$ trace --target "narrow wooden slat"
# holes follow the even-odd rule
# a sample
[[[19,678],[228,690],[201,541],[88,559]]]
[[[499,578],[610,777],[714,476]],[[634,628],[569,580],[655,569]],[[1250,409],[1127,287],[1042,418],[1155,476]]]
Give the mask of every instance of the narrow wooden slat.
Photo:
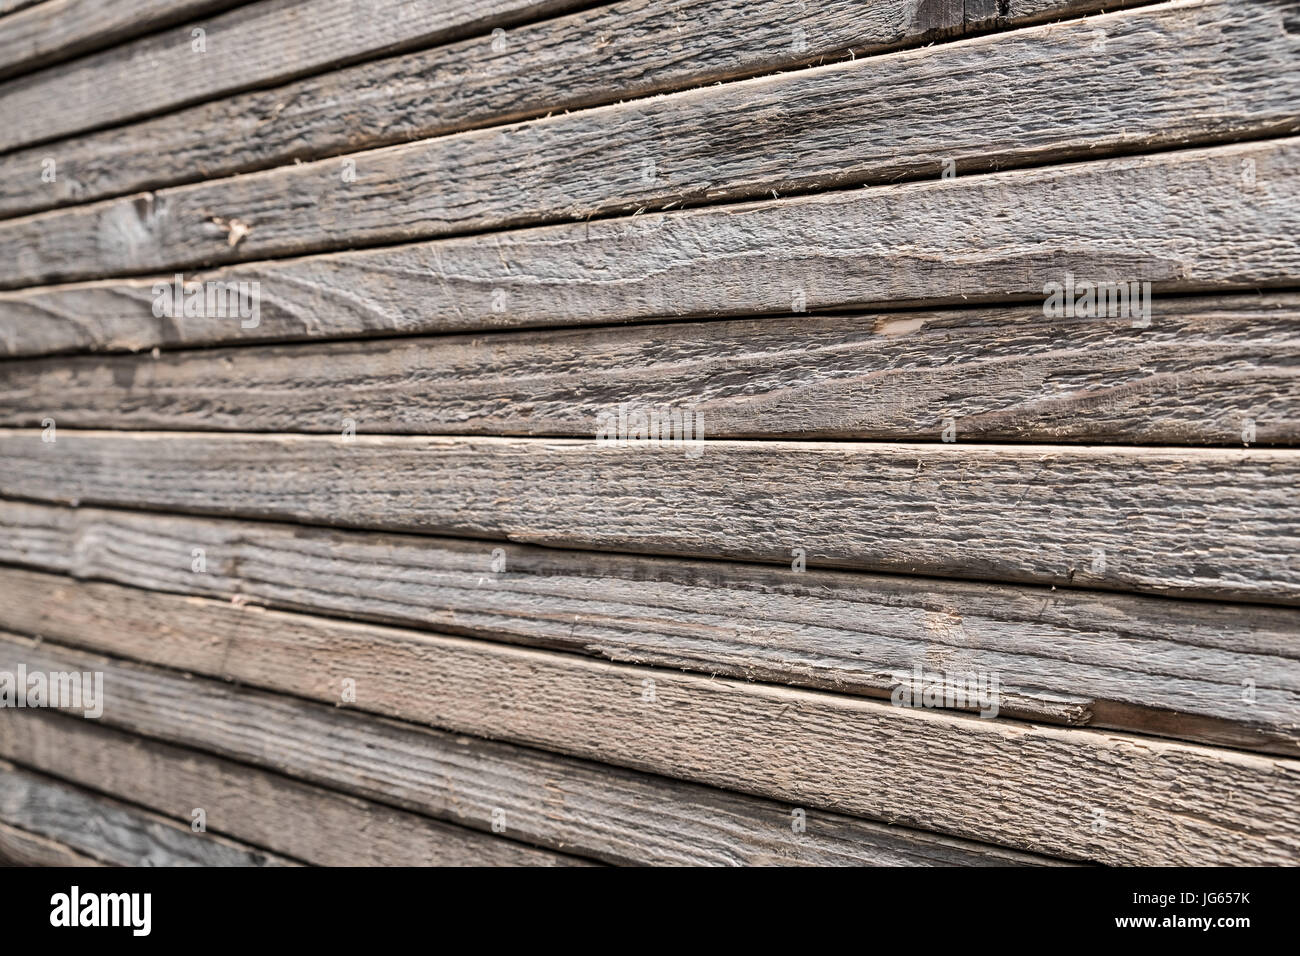
[[[621,445],[562,439],[432,438],[357,435],[351,442],[328,436],[56,431],[57,442],[42,441],[43,430],[0,430],[0,495],[41,501],[125,506],[491,539],[588,549],[790,563],[792,548],[804,548],[807,564],[1271,602],[1300,603],[1300,521],[1294,493],[1300,471],[1300,450],[1117,448],[1073,446],[705,441],[680,446],[643,440]]]
[[[130,699],[107,715],[106,721],[145,734],[175,739],[252,764],[485,831],[503,827],[506,836],[619,864],[700,865],[1060,865],[1049,858],[815,810],[805,810],[807,830],[796,833],[790,805],[492,741],[450,734],[253,690],[137,666],[114,664],[113,684],[130,692]],[[161,794],[166,787],[153,776],[125,776],[102,751],[123,733],[94,725],[32,715],[21,734],[0,728],[0,753],[13,753],[65,776],[96,775],[134,793]],[[134,750],[185,778],[190,773],[169,763],[172,746],[141,741]],[[180,724],[152,701],[155,691],[163,705],[178,695],[187,701],[177,712],[192,718]],[[187,759],[203,764],[205,759],[190,752]]]
[[[700,677],[466,640],[424,636],[415,668],[281,641],[268,628],[264,644],[227,648],[224,656],[210,644],[199,654],[228,674],[245,673],[249,683],[331,703],[340,702],[344,678],[356,681],[357,707],[425,724],[792,802],[1063,857],[1110,863],[1293,863],[1300,853],[1300,825],[1290,811],[1300,793],[1300,762],[1076,729],[1065,730],[896,707],[852,697]],[[141,709],[152,714],[164,737],[183,742],[193,726],[215,722],[186,681],[171,694],[137,665],[13,637],[0,638],[0,667],[104,672],[106,721],[142,733]],[[264,750],[304,747],[297,739],[268,738],[262,725],[252,729]],[[198,643],[180,636],[162,652]]]
[[[0,761],[0,822],[60,843],[76,852],[116,866],[290,866],[298,864],[279,855],[255,849],[215,833],[194,832],[191,827],[190,806],[170,817],[138,809]],[[28,725],[27,711],[13,711],[0,724],[6,737],[19,731],[13,724]],[[96,786],[97,781],[83,780],[87,785]]]
[[[6,15],[21,10],[39,3],[45,3],[49,0],[0,0],[0,14]]]
[[[258,320],[155,316],[155,279],[101,282],[0,295],[0,349],[13,356],[74,349],[111,349],[533,326],[585,324],[663,317],[789,313],[796,304],[814,310],[875,303],[966,302],[995,298],[1043,301],[1044,283],[1064,281],[1067,272],[1090,281],[1150,280],[1158,293],[1287,284],[1300,274],[1300,140],[1293,139],[886,187],[802,198],[609,220],[234,267],[185,279],[260,284]]]
[[[693,202],[754,198],[777,192],[939,175],[946,159],[965,171],[1093,157],[1114,149],[1157,149],[1197,142],[1300,130],[1300,107],[1291,92],[1300,84],[1300,35],[1284,29],[1285,9],[1267,3],[1242,8],[1225,0],[1180,0],[1170,8],[1138,9],[1063,26],[1048,26],[640,100],[519,124],[388,147],[352,157],[352,168],[330,159],[0,222],[0,287],[133,274],[521,226]],[[1109,104],[1106,110],[1080,110],[1079,101]],[[1101,68],[1079,71],[1078,62],[1099,59]]]
[[[527,866],[586,865],[580,858],[533,848],[486,833],[437,821],[212,756],[144,740],[88,722],[27,710],[13,712],[0,732],[0,751],[5,758],[149,808],[170,821],[181,820],[182,842],[204,844],[205,837],[189,835],[193,809],[204,809],[207,828],[217,841],[244,840],[310,864],[326,866]],[[59,823],[117,832],[121,824],[88,802],[85,810],[44,799],[25,782],[31,775],[0,776],[0,818],[58,833]],[[46,817],[54,817],[55,827],[46,826]],[[38,815],[35,824],[19,822]],[[20,801],[27,814],[13,809]]]
[[[11,599],[0,611],[0,627],[129,656],[146,656],[159,623],[237,643],[244,630],[268,627],[259,605],[359,618],[705,673],[885,697],[914,683],[913,669],[997,675],[1000,714],[1063,724],[1124,729],[1295,755],[1300,741],[1300,613],[1287,609],[1181,602],[1089,592],[1067,592],[826,572],[791,573],[787,570],[556,551],[513,545],[494,555],[487,544],[144,514],[76,511],[6,502],[0,512],[0,559],[125,584],[74,584],[59,575],[0,568],[0,586]],[[140,587],[233,600],[236,606],[139,591]],[[202,549],[205,571],[195,574],[193,549]],[[346,645],[354,631],[345,627],[337,640]],[[275,617],[287,630],[299,619]]]
[[[9,76],[166,27],[191,17],[206,16],[238,5],[248,0],[55,0],[47,0],[0,22],[0,78]]]
[[[1072,15],[1120,6],[1103,0],[1044,0],[1015,3],[999,18],[995,4],[985,17],[958,1],[919,4],[916,0],[818,0],[814,15],[801,14],[785,0],[677,0],[673,3],[627,0],[581,13],[512,29],[494,39],[481,37],[407,55],[362,63],[268,90],[257,90],[136,123],[0,156],[0,215],[9,215],[348,152],[660,92],[789,67],[827,56],[859,56],[959,32],[965,15],[972,29],[1028,23],[1049,15]],[[56,177],[34,189],[32,175],[47,158],[56,158]],[[220,136],[195,136],[201,130],[222,130]]]
[[[1142,5],[1142,0],[1114,0],[1099,8],[1085,0],[1004,0],[961,0],[963,8],[964,18],[969,28],[988,28],[1012,22],[1038,22],[1094,12],[1098,9],[1113,10]]]
[[[68,428],[339,432],[341,415],[376,433],[595,436],[602,416],[620,407],[694,409],[710,437],[936,440],[949,419],[965,440],[1219,444],[1300,443],[1300,295],[1278,295],[1156,300],[1144,328],[1125,318],[1046,319],[1038,306],[883,314],[818,316],[271,347],[210,349],[149,355],[73,356],[0,363],[0,425],[37,427],[47,417]]]
[[[0,866],[45,867],[101,867],[103,863],[54,840],[0,823]]]
[[[83,130],[113,124],[267,84],[277,83],[362,59],[458,38],[574,7],[581,0],[440,0],[436,2],[328,0],[262,0],[201,21],[192,21],[109,50],[23,76],[0,87],[0,149],[6,150]],[[203,50],[196,49],[195,29],[203,29]]]

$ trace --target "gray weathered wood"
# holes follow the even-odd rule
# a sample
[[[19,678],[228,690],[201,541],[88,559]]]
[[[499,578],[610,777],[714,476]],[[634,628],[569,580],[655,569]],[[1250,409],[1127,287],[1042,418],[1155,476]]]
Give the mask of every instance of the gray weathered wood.
[[[86,721],[16,709],[0,729],[0,752],[5,758],[140,805],[160,814],[166,827],[177,832],[175,855],[195,845],[185,858],[214,865],[241,865],[230,839],[245,841],[314,865],[347,866],[583,865],[585,861],[349,796],[216,757],[148,741]],[[75,836],[80,830],[114,837],[126,828],[104,800],[59,788],[51,795],[32,782],[32,774],[0,774],[0,818],[81,847]],[[191,834],[192,810],[205,810],[207,835]],[[244,850],[245,866],[261,857]],[[204,849],[209,840],[218,843],[217,849]],[[162,863],[153,858],[134,862]]]
[[[1181,0],[1174,4],[841,63],[378,149],[353,157],[350,170],[337,157],[0,222],[0,287],[177,269],[629,212],[642,208],[758,197],[781,192],[938,176],[948,160],[962,173],[1241,137],[1300,131],[1300,34],[1284,29],[1285,7],[1269,4],[1237,5],[1226,0]],[[1079,70],[1087,60],[1101,61],[1098,68]]]
[[[1083,0],[981,0],[945,0],[950,3],[960,3],[963,7],[963,15],[968,28],[972,29],[993,27],[1022,22],[1033,23],[1093,13],[1100,9],[1110,11],[1141,5],[1148,0],[1114,0],[1099,6]]]
[[[260,283],[257,327],[237,318],[174,318],[154,315],[154,280],[113,281],[0,294],[0,349],[11,355],[78,349],[134,349],[164,346],[610,322],[642,318],[787,313],[801,298],[810,310],[866,304],[1016,299],[1043,301],[1044,284],[1072,274],[1091,281],[1150,280],[1157,292],[1293,284],[1300,271],[1300,140],[1294,139],[1027,170],[743,205],[646,215],[255,264],[184,276],[188,280]]]
[[[581,0],[438,0],[434,3],[405,0],[261,0],[204,20],[173,27],[115,48],[19,77],[0,86],[0,149],[6,150],[78,131],[121,122],[256,87],[280,82],[363,59],[446,41],[558,12]],[[203,28],[205,50],[195,51],[194,28]]]
[[[172,25],[188,18],[210,15],[239,4],[240,0],[50,0],[0,21],[0,77],[6,77]],[[8,12],[0,4],[0,13]]]
[[[785,0],[626,0],[618,3],[509,30],[494,50],[491,38],[478,37],[430,50],[363,63],[267,90],[256,90],[150,119],[0,156],[0,215],[10,215],[386,145],[547,113],[579,108],[798,65],[829,57],[859,56],[959,32],[964,15],[980,30],[991,24],[960,2],[920,3],[915,0],[822,0],[802,15]],[[1117,7],[1104,0],[1044,0],[1015,4],[996,26]],[[56,158],[58,176],[49,183],[34,178],[44,159]],[[219,129],[222,135],[197,135]]]
[[[1134,328],[1131,319],[1047,319],[1038,306],[856,315],[834,315],[302,345],[167,352],[160,355],[86,355],[0,363],[0,425],[35,426],[52,416],[60,427],[337,433],[344,415],[374,433],[595,436],[600,418],[620,406],[695,409],[711,437],[935,440],[950,418],[964,440],[1227,444],[1300,444],[1300,296],[1276,295],[1156,300],[1147,327]]]
[[[25,712],[21,734],[0,734],[0,745],[7,754],[60,775],[88,782],[164,812],[186,812],[190,793],[204,793],[228,828],[271,845],[292,845],[303,859],[323,865],[401,865],[511,863],[527,865],[549,860],[579,863],[579,859],[532,849],[470,829],[440,824],[404,810],[394,810],[215,757],[153,741],[145,741],[106,727]],[[1016,853],[887,828],[827,813],[815,821],[802,863],[879,863],[895,847],[914,854],[913,862],[1048,862]],[[798,855],[763,850],[764,843],[781,843],[782,808],[738,795],[716,794],[713,812],[732,806],[744,827],[769,831],[752,833],[753,845],[729,850],[736,863],[789,862]],[[543,808],[532,806],[521,816],[512,804],[504,811],[504,837]],[[663,786],[648,785],[649,795],[661,799],[679,788],[714,797],[703,788],[685,788],[665,780]],[[425,799],[429,805],[456,799],[478,803],[485,795],[446,791],[440,798]],[[584,796],[572,781],[556,775],[552,784],[563,787],[566,802]],[[607,815],[588,820],[607,832],[622,822]],[[540,791],[512,793],[514,800],[538,801]],[[250,717],[261,716],[260,697],[248,699]],[[630,775],[611,769],[609,790],[618,790],[619,778]],[[485,819],[476,822],[483,829],[490,827],[491,813],[484,805]],[[675,808],[677,813],[704,808],[698,803]],[[682,832],[669,837],[684,843],[691,834]],[[582,767],[587,777],[596,768]]]
[[[195,833],[190,826],[192,805],[173,816],[161,816],[97,794],[93,794],[0,760],[0,821],[30,833],[38,834],[105,863],[129,866],[283,866],[297,863],[280,855],[245,845],[215,833]],[[15,724],[24,726],[32,722],[24,718],[33,712],[14,710],[0,724],[6,737],[20,732]],[[101,789],[101,780],[82,780],[78,782]]]
[[[46,837],[24,831],[0,822],[0,866],[41,867],[102,867],[103,863]]]
[[[569,439],[431,438],[356,435],[352,440],[325,436],[56,430],[57,442],[42,441],[43,430],[0,429],[0,495],[36,500],[293,520],[311,524],[439,534],[588,549],[791,563],[791,548],[803,548],[811,565],[1300,604],[1300,519],[1295,500],[1300,450],[998,445],[711,441],[678,444],[642,441],[619,445]]]
[[[245,674],[249,683],[321,701],[339,702],[343,678],[356,680],[357,707],[462,733],[531,746],[786,801],[1059,856],[1110,863],[1294,863],[1300,856],[1300,823],[1291,812],[1300,793],[1300,762],[1127,736],[954,716],[937,711],[903,708],[852,697],[609,664],[580,657],[428,635],[410,668],[395,669],[372,659],[277,640],[269,627],[258,641],[252,634],[224,654],[200,635],[175,635],[159,653],[188,648],[229,675]],[[14,637],[0,638],[0,667],[6,669],[103,671],[106,722],[143,734],[142,709],[164,737],[181,743],[218,721],[185,680],[169,692],[138,665]],[[236,716],[265,751],[302,749],[300,738],[270,737],[242,705]],[[1095,827],[1099,810],[1108,826]]]
[[[47,0],[0,0],[0,14],[6,15],[26,8],[39,3],[47,2]]]
[[[267,627],[259,605],[404,625],[644,664],[882,697],[913,683],[912,669],[998,675],[1001,714],[1049,722],[1131,730],[1295,755],[1300,734],[1300,612],[1288,609],[1184,602],[1082,591],[1072,592],[832,572],[806,572],[510,546],[495,556],[488,544],[159,515],[65,509],[5,502],[0,510],[0,560],[131,585],[74,584],[59,575],[0,568],[0,588],[10,599],[0,610],[0,626],[131,656],[149,656],[151,634],[178,629],[237,641],[243,630]],[[141,587],[232,600],[235,606],[139,591]],[[194,548],[203,549],[205,572],[193,572]],[[338,643],[348,645],[356,630],[342,626]],[[288,633],[302,620],[276,617]]]
[[[132,665],[113,665],[113,684],[130,692],[129,705],[110,714],[111,721],[136,732],[176,739],[229,757],[484,831],[492,827],[494,811],[503,812],[506,836],[619,864],[722,865],[1057,865],[1057,861],[1016,851],[815,810],[808,813],[806,833],[794,834],[790,805],[540,751],[423,728],[249,689]],[[70,778],[95,776],[142,798],[166,801],[167,777],[123,775],[113,760],[112,741],[126,736],[103,725],[33,715],[11,733],[0,724],[0,749]],[[154,766],[185,779],[192,773],[171,763],[175,747],[150,741],[133,747]],[[178,724],[160,707],[179,695],[188,702],[176,712],[193,718]],[[185,751],[191,762],[216,760]]]

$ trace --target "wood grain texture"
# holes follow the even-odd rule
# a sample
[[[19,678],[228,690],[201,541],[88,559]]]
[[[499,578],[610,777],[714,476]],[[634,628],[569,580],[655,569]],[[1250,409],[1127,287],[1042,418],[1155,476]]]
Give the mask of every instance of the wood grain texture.
[[[103,863],[46,837],[24,831],[0,822],[0,866],[9,867],[102,867]]]
[[[350,157],[351,167],[333,158],[0,222],[0,286],[9,287],[203,266],[630,212],[643,208],[753,198],[784,192],[939,176],[946,160],[963,172],[1100,156],[1118,150],[1145,150],[1300,130],[1300,109],[1292,92],[1300,83],[1300,34],[1283,29],[1290,8],[1276,2],[1240,7],[1225,0],[1181,0],[1170,8],[1156,7],[931,47],[607,106],[519,124],[387,147]],[[1078,109],[1078,103],[1106,103],[1106,109]]]
[[[29,833],[39,835],[106,864],[126,866],[281,866],[298,864],[280,855],[253,848],[217,834],[192,832],[189,807],[173,816],[162,816],[76,787],[0,760],[0,821]],[[33,722],[26,719],[33,711],[14,711],[6,714],[0,731],[6,738],[19,732],[15,724],[26,726]],[[89,786],[98,786],[99,781],[82,781]]]
[[[241,266],[185,277],[187,281],[259,282],[259,320],[253,329],[237,318],[176,318],[154,315],[154,279],[104,282],[0,294],[0,349],[11,356],[80,349],[113,349],[554,325],[595,324],[646,318],[788,313],[800,297],[809,311],[856,306],[1017,299],[1042,303],[1044,284],[1072,273],[1092,281],[1149,280],[1157,293],[1292,284],[1300,270],[1300,140],[1292,139],[824,194],[810,197],[630,217]]]
[[[320,74],[272,89],[251,91],[154,118],[0,156],[0,215],[11,215],[323,157],[735,78],[836,57],[859,56],[960,32],[971,5],[893,0],[864,5],[856,0],[819,0],[814,11],[801,12],[784,0],[629,0],[508,30],[499,38],[481,37]],[[1052,15],[1075,15],[1117,5],[1096,0],[1046,0],[1017,6],[995,22],[999,28]],[[57,179],[34,186],[33,173],[50,157],[57,158]],[[984,16],[975,16],[974,29],[990,26]],[[215,129],[223,135],[195,135]]]
[[[573,7],[579,0],[443,0],[411,3],[406,0],[309,0],[262,0],[198,22],[189,22],[67,64],[61,64],[14,79],[0,87],[0,149],[7,150],[83,130],[110,125],[373,57],[454,39]],[[195,50],[194,28],[203,29],[203,50]]]
[[[687,447],[641,440],[622,445],[563,439],[439,438],[357,435],[351,442],[328,436],[57,431],[57,442],[44,443],[41,430],[0,429],[0,495],[40,501],[110,505],[397,531],[409,531],[587,549],[790,563],[792,548],[804,548],[808,565],[1300,604],[1300,522],[1294,492],[1300,470],[1300,451],[999,445],[705,441]]]
[[[550,753],[443,732],[286,697],[135,665],[113,664],[113,681],[126,695],[110,721],[137,733],[177,740],[259,766],[484,831],[491,829],[495,810],[504,814],[505,836],[618,864],[699,865],[1062,865],[1050,858],[810,809],[805,833],[794,833],[790,805]],[[107,763],[85,740],[109,741],[126,735],[98,724],[32,716],[24,733],[0,731],[0,752],[12,752],[73,777],[92,769]],[[154,778],[121,780],[111,766],[101,766],[106,778],[134,792],[161,792]],[[167,760],[174,747],[150,741],[134,748],[156,762]],[[185,721],[175,722],[164,707],[183,696]],[[190,760],[209,759],[186,750]]]
[[[961,3],[965,22],[970,29],[986,28],[1005,25],[1012,22],[1024,22],[1033,23],[1092,13],[1100,9],[1110,11],[1143,5],[1146,0],[1119,0],[1105,4],[1100,8],[1086,0],[1004,0],[948,0],[948,2]]]
[[[0,22],[0,77],[6,77],[163,28],[191,17],[207,16],[240,4],[241,0],[114,0],[110,4],[99,0],[47,0]]]
[[[230,674],[250,667],[249,682],[324,701],[338,702],[343,674],[356,680],[358,706],[460,733],[482,736],[795,803],[1067,858],[1113,863],[1293,863],[1300,855],[1300,827],[1291,811],[1300,790],[1300,762],[1084,730],[1034,726],[897,707],[857,698],[607,664],[578,657],[429,635],[415,669],[371,671],[365,659],[320,646],[291,666],[282,654],[222,653],[199,636],[179,635],[160,651],[189,646]],[[176,742],[213,720],[185,680],[173,698],[138,665],[14,637],[0,639],[0,667],[104,672],[106,722],[142,734],[141,709]],[[253,729],[265,748],[293,749],[297,742],[265,738],[265,725]],[[237,719],[248,726],[248,708],[242,706]],[[653,701],[646,698],[646,680],[653,681]],[[1098,809],[1108,825],[1095,829]]]
[[[146,807],[168,820],[180,820],[183,840],[202,843],[204,836],[190,836],[189,820],[195,807],[205,810],[209,839],[246,841],[309,864],[325,866],[526,866],[585,865],[585,861],[572,856],[534,848],[486,833],[434,820],[202,753],[146,740],[94,723],[33,710],[14,711],[0,731],[0,753],[7,759]],[[15,787],[0,774],[0,818],[11,819],[7,788]],[[77,814],[47,803],[41,810],[60,819],[77,820]],[[87,811],[92,829],[103,816]],[[113,830],[121,828],[110,818],[103,825]]]
[[[232,643],[267,626],[262,606],[411,626],[491,640],[570,651],[613,660],[881,697],[914,683],[913,671],[997,674],[1000,714],[1054,723],[1132,730],[1204,742],[1296,755],[1300,729],[1300,618],[1294,610],[947,582],[832,572],[811,572],[559,551],[514,545],[501,551],[502,571],[493,572],[494,553],[483,543],[155,515],[52,508],[6,502],[0,512],[0,560],[119,583],[75,585],[56,574],[0,568],[0,586],[11,599],[0,611],[3,628],[149,659],[151,633],[161,639],[177,628]],[[143,587],[234,602],[218,603],[136,590]],[[194,548],[204,550],[205,572],[192,571]],[[347,646],[354,630],[343,628],[337,640]],[[330,630],[334,625],[320,620],[308,628]]]
[[[967,441],[1098,442],[1240,445],[1253,425],[1252,444],[1300,444],[1300,297],[1295,294],[1156,300],[1145,328],[1128,319],[1047,319],[1038,306],[702,322],[170,352],[159,355],[86,355],[0,363],[0,425],[38,427],[46,417],[73,428],[337,432],[344,414],[370,433],[594,437],[602,415],[620,407],[694,409],[711,437],[928,440],[939,439],[948,418]]]

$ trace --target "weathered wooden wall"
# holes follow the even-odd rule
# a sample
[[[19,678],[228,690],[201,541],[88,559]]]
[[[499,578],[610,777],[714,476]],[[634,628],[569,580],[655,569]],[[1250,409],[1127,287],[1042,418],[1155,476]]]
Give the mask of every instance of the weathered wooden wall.
[[[40,865],[859,865],[1296,864],[1300,856],[1300,2],[1056,0],[453,0],[0,0],[0,704],[7,674],[102,674],[104,710],[0,707],[0,862]],[[1045,293],[1065,278],[1150,285],[1149,313],[1052,315]],[[974,700],[899,706],[922,673],[997,680],[996,715]],[[703,428],[688,441],[602,441],[619,412],[672,411]],[[239,288],[244,313],[174,312],[169,285]]]

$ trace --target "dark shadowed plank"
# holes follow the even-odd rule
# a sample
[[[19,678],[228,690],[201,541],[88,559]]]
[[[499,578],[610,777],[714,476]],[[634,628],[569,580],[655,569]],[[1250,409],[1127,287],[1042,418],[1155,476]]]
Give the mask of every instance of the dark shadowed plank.
[[[193,832],[189,807],[167,816],[128,806],[114,799],[94,794],[0,760],[0,822],[44,837],[107,864],[126,866],[271,866],[297,865],[293,860],[245,845],[215,833]],[[6,712],[1,733],[6,737],[19,731],[13,724],[25,726],[36,723],[33,711]],[[77,782],[101,788],[102,780],[82,780]]]
[[[102,727],[100,723],[26,710],[14,711],[0,734],[0,752],[6,758],[162,813],[167,826],[178,831],[180,850],[190,847],[190,860],[215,865],[245,865],[227,847],[231,838],[266,847],[306,863],[324,866],[442,866],[491,865],[539,866],[583,864],[578,858],[529,847],[475,830],[454,826],[197,752],[161,745]],[[10,777],[0,772],[0,818],[78,844],[67,838],[81,829],[115,835],[125,826],[96,804],[109,802],[73,791],[61,800],[47,798],[30,774],[20,772]],[[191,834],[194,809],[203,809],[208,835]],[[138,857],[134,864],[162,862]],[[210,841],[218,842],[214,849],[204,850]]]

